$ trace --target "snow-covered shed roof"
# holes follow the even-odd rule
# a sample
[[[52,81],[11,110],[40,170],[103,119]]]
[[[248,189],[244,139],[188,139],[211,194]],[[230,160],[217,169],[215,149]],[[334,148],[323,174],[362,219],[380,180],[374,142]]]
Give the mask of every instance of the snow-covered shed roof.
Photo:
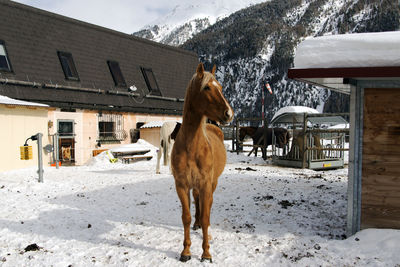
[[[143,126],[139,127],[141,128],[161,128],[162,126],[166,121],[152,121],[150,122],[145,123]]]
[[[141,126],[140,128],[155,128],[159,127],[160,128],[164,122],[165,121],[150,121],[152,122],[148,122]]]
[[[294,68],[289,70],[288,74],[289,78],[300,80],[309,83],[324,86],[337,91],[348,93],[350,92],[350,79],[370,79],[368,80],[387,78],[399,80],[400,76],[400,31],[394,31],[390,32],[348,34],[324,36],[306,39],[298,46],[294,61]]]
[[[0,95],[0,104],[10,105],[23,106],[28,106],[45,107],[49,107],[49,105],[32,102],[24,101],[19,100]]]
[[[271,124],[279,124],[284,123],[282,124],[303,123],[304,121],[304,114],[315,114],[313,115],[308,115],[307,118],[308,123],[312,123],[309,125],[331,125],[329,126],[338,125],[344,125],[348,122],[341,116],[332,114],[321,114],[315,109],[303,106],[289,106],[282,108],[275,113],[271,121]],[[343,129],[344,127],[338,127]]]
[[[303,106],[288,106],[280,109],[275,113],[270,123],[274,123],[279,121],[280,123],[285,122],[293,122],[294,119],[297,122],[303,121],[304,112],[305,113],[309,114],[313,114],[320,113],[315,109]]]

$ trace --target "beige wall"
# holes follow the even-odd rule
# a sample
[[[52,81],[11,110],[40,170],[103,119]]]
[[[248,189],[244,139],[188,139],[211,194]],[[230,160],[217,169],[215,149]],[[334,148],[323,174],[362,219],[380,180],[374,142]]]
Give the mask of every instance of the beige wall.
[[[4,105],[0,104],[0,121],[2,128],[0,132],[0,136],[2,153],[0,153],[0,171],[4,171],[23,168],[38,166],[38,159],[37,142],[29,140],[28,145],[32,146],[33,152],[33,160],[20,160],[20,146],[23,146],[27,138],[38,133],[42,133],[43,135],[42,142],[44,146],[49,144],[47,127],[48,115],[48,108],[16,106]],[[43,167],[49,166],[50,158],[50,154],[43,152]]]
[[[140,133],[141,139],[145,140],[156,147],[160,147],[160,127],[155,127],[153,128],[142,128],[140,129]],[[182,117],[174,116],[156,117],[148,115],[138,115],[136,119],[140,122],[144,122],[145,123],[153,121],[180,121]]]
[[[22,146],[27,138],[39,132],[43,134],[43,145],[52,144],[52,135],[57,132],[58,120],[74,120],[75,144],[75,165],[82,165],[88,162],[92,157],[93,150],[98,149],[108,149],[130,143],[131,139],[129,134],[131,129],[135,129],[138,122],[164,121],[179,120],[180,116],[170,116],[137,114],[123,113],[124,129],[127,134],[127,138],[119,144],[102,144],[101,147],[97,147],[98,129],[98,112],[85,110],[76,110],[76,112],[64,112],[58,109],[31,107],[0,105],[0,123],[4,126],[0,132],[0,137],[2,148],[7,153],[0,153],[0,171],[24,168],[28,167],[37,166],[37,142],[29,141],[28,145],[32,145],[33,151],[33,160],[21,161],[19,147]],[[144,136],[145,140],[158,147],[159,141],[159,128],[150,128],[146,130],[149,134]],[[43,152],[44,157],[43,161],[44,167],[49,166],[53,155]],[[52,126],[48,126],[48,122],[52,122]]]
[[[98,149],[109,149],[131,143],[130,130],[132,129],[136,129],[136,124],[139,122],[147,123],[153,121],[164,121],[173,120],[175,121],[181,118],[177,116],[147,115],[145,114],[117,113],[123,115],[123,120],[124,130],[127,135],[126,139],[117,144],[101,144],[101,148],[97,146],[98,132],[98,112],[86,110],[76,110],[76,112],[63,112],[58,109],[50,111],[49,112],[48,120],[53,121],[53,127],[49,129],[50,134],[53,134],[57,132],[57,122],[60,120],[74,120],[75,140],[75,165],[82,165],[88,162],[92,158],[93,150]],[[146,140],[158,147],[159,140],[159,128],[151,130],[153,132],[151,140]],[[103,112],[103,114],[107,114],[107,112]]]
[[[146,141],[156,147],[159,147],[160,145],[160,127],[155,127],[153,128],[144,128],[140,130],[140,134],[141,138],[142,139]]]

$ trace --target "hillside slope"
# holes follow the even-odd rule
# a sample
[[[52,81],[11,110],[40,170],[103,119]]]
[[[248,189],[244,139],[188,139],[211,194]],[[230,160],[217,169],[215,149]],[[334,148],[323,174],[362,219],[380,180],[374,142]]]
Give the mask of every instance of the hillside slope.
[[[287,69],[293,66],[293,60],[296,47],[300,41],[309,36],[363,32],[391,31],[400,29],[399,6],[395,1],[381,0],[362,1],[358,0],[349,1],[339,0],[302,0],[284,1],[274,0],[269,2],[259,4],[237,12],[209,27],[183,44],[183,48],[197,52],[202,62],[206,62],[209,69],[214,63],[219,67],[218,78],[226,89],[226,94],[238,116],[245,117],[261,116],[261,89],[267,81],[271,85],[274,95],[266,95],[266,109],[269,120],[279,108],[290,105],[304,105],[328,112],[348,112],[349,102],[348,96],[342,95],[287,79]]]

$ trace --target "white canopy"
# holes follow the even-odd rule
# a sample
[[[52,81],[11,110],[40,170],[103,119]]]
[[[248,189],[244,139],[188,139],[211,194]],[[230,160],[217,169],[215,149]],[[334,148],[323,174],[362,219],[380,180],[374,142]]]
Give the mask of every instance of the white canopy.
[[[273,123],[279,119],[279,120],[283,119],[284,116],[288,116],[289,120],[288,122],[292,122],[293,120],[293,116],[297,115],[296,114],[299,116],[301,116],[301,120],[297,120],[300,121],[304,120],[303,119],[302,114],[306,113],[311,114],[320,113],[315,109],[303,106],[288,106],[280,109],[275,113],[271,121],[271,123]]]

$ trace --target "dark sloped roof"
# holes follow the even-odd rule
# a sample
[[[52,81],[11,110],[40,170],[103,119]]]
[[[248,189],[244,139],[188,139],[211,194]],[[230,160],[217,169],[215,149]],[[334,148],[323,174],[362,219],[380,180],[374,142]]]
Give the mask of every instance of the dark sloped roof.
[[[12,66],[13,72],[0,72],[0,95],[6,95],[17,99],[28,100],[49,104],[58,107],[105,109],[142,112],[180,114],[183,108],[182,101],[174,101],[174,99],[183,99],[186,87],[194,72],[198,63],[198,58],[195,53],[157,43],[119,32],[51,13],[14,2],[0,0],[0,16],[3,20],[0,24],[0,40],[4,41]],[[140,68],[151,68],[157,80],[163,99],[157,98],[140,98],[128,96],[129,91],[127,87],[133,85],[137,87],[140,94],[150,94]],[[79,76],[79,81],[66,80],[58,56],[58,51],[71,53]],[[107,64],[108,60],[118,62],[126,83],[126,87],[116,87]],[[18,81],[28,82],[24,85],[10,82],[5,83],[4,79]],[[30,82],[35,82],[34,87]]]

